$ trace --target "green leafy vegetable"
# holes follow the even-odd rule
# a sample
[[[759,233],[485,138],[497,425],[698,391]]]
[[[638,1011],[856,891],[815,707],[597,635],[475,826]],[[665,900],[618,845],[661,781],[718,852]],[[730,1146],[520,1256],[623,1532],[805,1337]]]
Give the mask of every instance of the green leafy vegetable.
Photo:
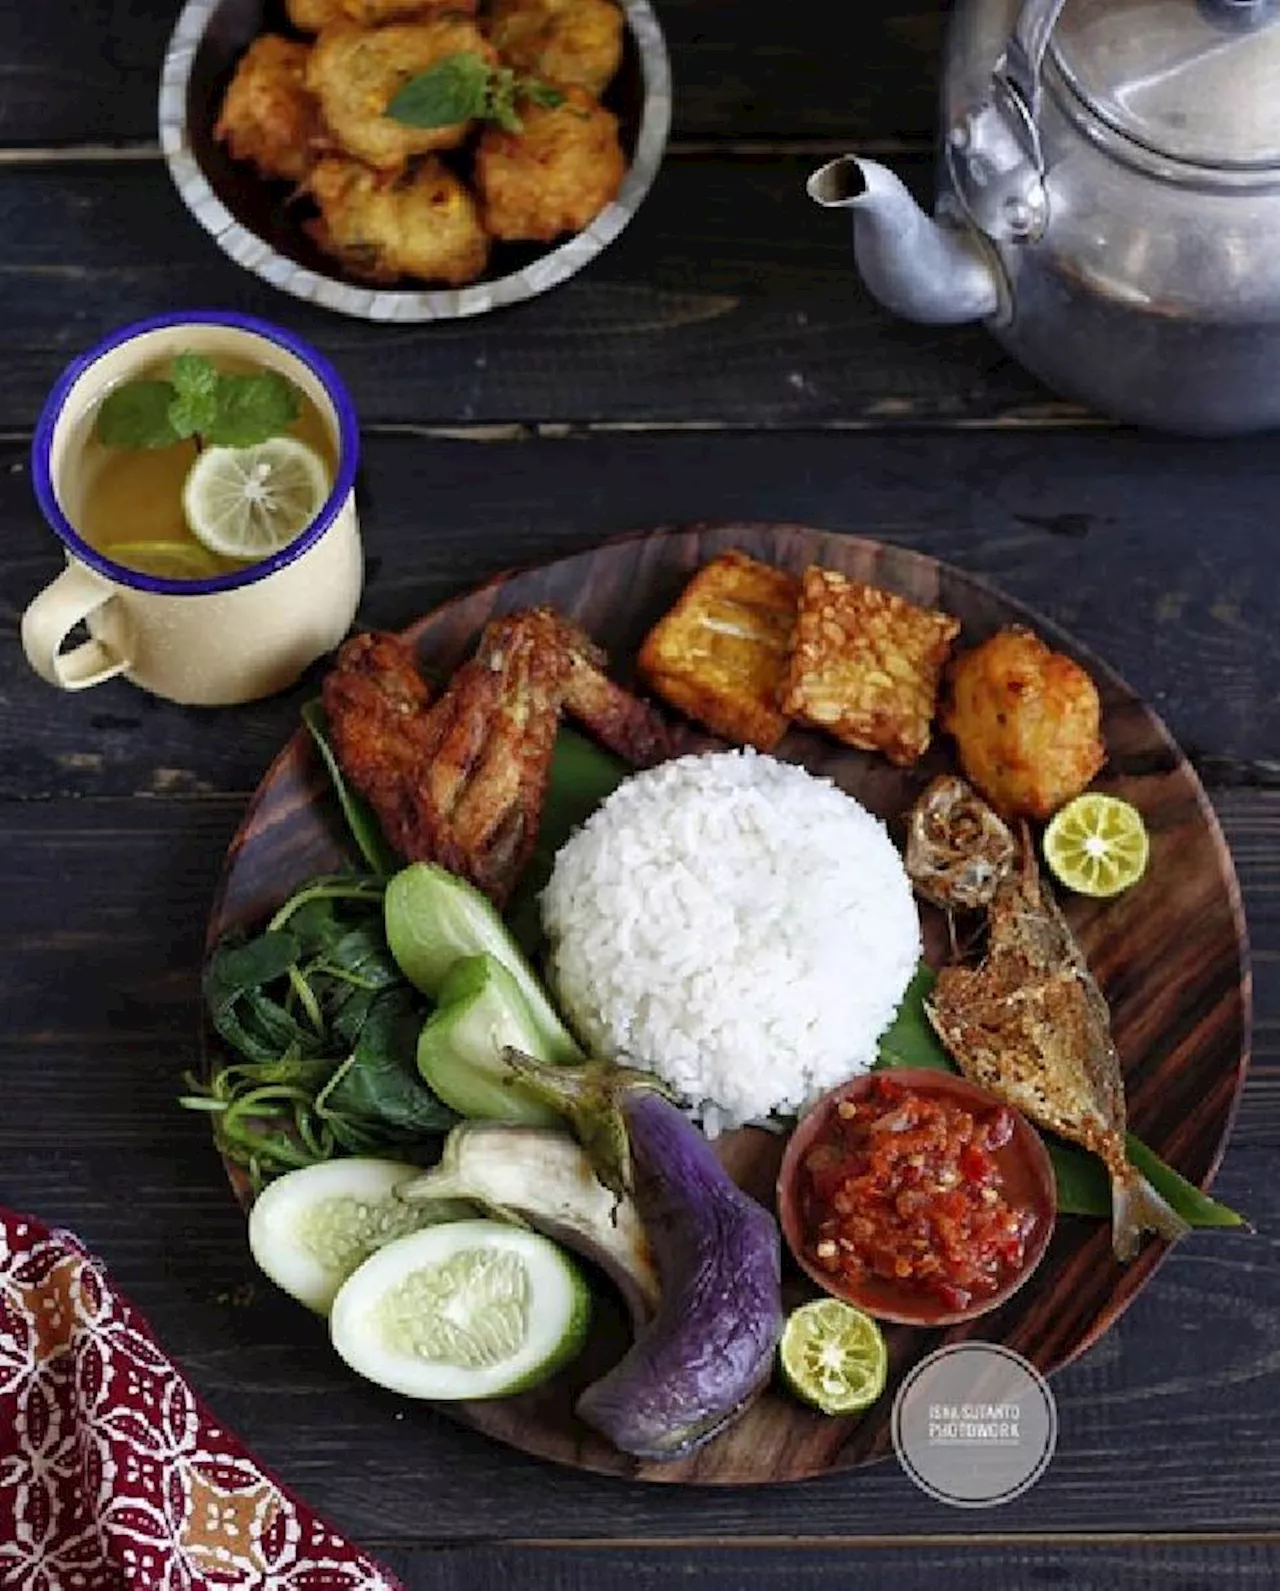
[[[300,416],[301,404],[299,391],[278,372],[268,370],[246,375],[218,375],[215,412],[211,423],[202,432],[203,440],[213,445],[249,447],[282,433]]]
[[[946,1071],[956,1070],[935,1032],[925,1011],[925,1002],[936,980],[936,974],[922,958],[905,992],[893,1022],[879,1040],[878,1057],[873,1070],[921,1068]]]
[[[387,105],[386,115],[404,124],[425,129],[449,126],[480,117],[486,108],[491,72],[488,62],[475,51],[461,51],[445,57],[407,81]]]
[[[523,128],[516,105],[521,97],[543,108],[555,108],[564,102],[564,92],[539,80],[520,77],[509,68],[492,65],[475,51],[461,51],[445,57],[407,81],[388,104],[386,114],[397,122],[423,129],[445,127],[476,119],[493,121],[507,131],[519,133]]]
[[[171,383],[161,380],[137,380],[123,383],[110,392],[99,407],[95,423],[95,437],[104,444],[111,447],[144,450],[167,448],[181,439],[170,420],[170,410],[176,398],[175,390]]]
[[[922,961],[909,985],[892,1025],[881,1038],[874,1070],[918,1068],[957,1071],[930,1024],[923,1006],[937,975]],[[1059,1213],[1109,1219],[1111,1214],[1110,1179],[1102,1163],[1085,1149],[1042,1132],[1055,1173]],[[1178,1214],[1195,1227],[1246,1227],[1243,1216],[1216,1201],[1178,1174],[1130,1132],[1126,1139],[1127,1156]]]
[[[212,362],[202,355],[186,352],[175,357],[172,368],[172,382],[176,395],[169,408],[169,420],[177,435],[183,438],[208,432],[217,415],[218,373]]]
[[[416,1046],[426,1009],[393,962],[382,928],[383,880],[352,875],[313,880],[280,907],[262,933],[253,938],[231,937],[216,948],[206,968],[204,991],[211,1022],[237,1057],[205,1083],[193,1082],[182,1104],[211,1114],[217,1147],[231,1160],[247,1168],[255,1189],[275,1174],[329,1158],[337,1152],[374,1154],[447,1128],[456,1118],[425,1086],[416,1068]]]
[[[347,784],[328,738],[328,729],[322,705],[318,699],[303,705],[302,718],[316,744],[328,772],[354,842],[365,862],[374,873],[384,877],[394,872],[398,864],[375,816],[365,801]]]
[[[95,423],[95,436],[106,445],[130,449],[161,449],[193,437],[201,444],[249,447],[284,432],[301,413],[301,396],[293,384],[277,371],[263,370],[248,374],[223,374],[203,355],[188,351],[174,357],[170,380],[144,379],[125,382],[112,391],[100,406]]]

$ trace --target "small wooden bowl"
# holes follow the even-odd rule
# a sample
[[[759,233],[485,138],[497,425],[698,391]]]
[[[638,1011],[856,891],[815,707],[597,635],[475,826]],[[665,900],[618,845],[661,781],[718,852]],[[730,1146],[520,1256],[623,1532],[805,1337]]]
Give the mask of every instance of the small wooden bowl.
[[[1011,1111],[1015,1127],[1009,1143],[994,1153],[1008,1195],[1035,1210],[1039,1221],[1027,1244],[1023,1266],[999,1290],[958,1311],[948,1311],[941,1301],[913,1289],[873,1277],[853,1286],[828,1274],[808,1258],[800,1188],[804,1158],[842,1102],[864,1100],[875,1083],[887,1077],[907,1089],[988,1113],[1002,1104],[993,1095],[955,1074],[929,1069],[907,1069],[862,1075],[828,1092],[802,1118],[787,1143],[777,1182],[777,1208],[782,1231],[795,1261],[821,1289],[885,1321],[928,1327],[950,1325],[980,1317],[1002,1305],[1030,1278],[1043,1257],[1052,1234],[1056,1213],[1056,1183],[1051,1161],[1040,1135],[1016,1109]]]

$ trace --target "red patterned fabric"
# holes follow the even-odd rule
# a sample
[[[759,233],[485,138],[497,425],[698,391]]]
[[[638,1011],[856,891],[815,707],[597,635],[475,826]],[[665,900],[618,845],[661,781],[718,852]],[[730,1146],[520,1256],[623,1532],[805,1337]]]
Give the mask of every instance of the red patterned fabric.
[[[217,1421],[156,1344],[141,1314],[113,1288],[102,1266],[70,1233],[0,1210],[0,1587],[17,1591],[404,1591],[396,1579],[335,1533],[267,1474]]]

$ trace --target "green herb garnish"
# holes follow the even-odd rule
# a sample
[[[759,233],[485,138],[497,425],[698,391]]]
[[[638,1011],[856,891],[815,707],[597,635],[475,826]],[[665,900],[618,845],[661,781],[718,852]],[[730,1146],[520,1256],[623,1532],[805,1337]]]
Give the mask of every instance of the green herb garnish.
[[[493,121],[507,131],[520,132],[523,127],[517,109],[517,101],[522,98],[544,108],[555,108],[564,102],[564,92],[538,80],[520,77],[508,68],[491,65],[475,51],[462,51],[449,55],[407,81],[388,104],[386,114],[392,119],[420,129],[445,127],[476,119]]]
[[[277,371],[264,370],[251,374],[223,374],[205,356],[187,351],[174,357],[169,380],[145,379],[125,382],[110,392],[99,407],[94,434],[106,446],[131,449],[160,449],[194,437],[199,445],[249,447],[285,432],[301,413],[301,397],[296,387]]]

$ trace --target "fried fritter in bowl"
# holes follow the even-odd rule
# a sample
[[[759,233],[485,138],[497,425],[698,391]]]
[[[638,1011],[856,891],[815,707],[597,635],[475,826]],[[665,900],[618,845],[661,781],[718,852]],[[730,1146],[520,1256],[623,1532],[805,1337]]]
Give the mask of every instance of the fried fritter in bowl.
[[[241,59],[225,96],[213,136],[224,143],[233,159],[251,163],[263,177],[302,182],[315,159],[315,142],[320,128],[316,102],[305,86],[308,45],[266,33],[254,40]]]
[[[394,20],[418,19],[445,13],[473,15],[477,8],[477,0],[339,0],[343,12],[349,20],[360,26],[375,26]]]
[[[1094,680],[1073,660],[1052,650],[1033,632],[1017,626],[1002,630],[953,662],[949,696],[940,722],[954,736],[964,774],[1005,818],[1046,819],[1089,784],[1106,759],[1100,732],[1101,706]]]
[[[301,32],[316,34],[330,26],[343,20],[345,15],[342,0],[285,0],[285,9],[291,24]]]
[[[490,240],[482,227],[475,198],[463,183],[438,160],[430,156],[396,176],[377,173],[359,162],[328,156],[317,164],[307,185],[321,212],[310,228],[321,248],[336,257],[352,275],[374,282],[390,282],[405,274],[457,286],[470,282],[486,268]]]
[[[420,22],[396,23],[366,30],[347,24],[327,28],[312,48],[307,73],[308,86],[316,94],[328,131],[347,153],[380,169],[396,171],[413,155],[457,147],[464,142],[473,124],[467,121],[436,128],[417,128],[394,121],[384,112],[402,85],[446,57],[465,51],[496,64],[496,53],[471,20],[457,16],[444,16]]]
[[[611,0],[495,0],[489,10],[489,35],[505,63],[526,75],[565,86],[578,86],[599,97],[614,77],[622,59],[623,13]]]
[[[617,118],[581,88],[568,87],[560,104],[549,107],[522,102],[519,110],[524,129],[516,134],[491,125],[483,133],[476,153],[475,174],[485,227],[496,239],[550,242],[565,232],[581,231],[618,194],[627,165],[619,143]]]

